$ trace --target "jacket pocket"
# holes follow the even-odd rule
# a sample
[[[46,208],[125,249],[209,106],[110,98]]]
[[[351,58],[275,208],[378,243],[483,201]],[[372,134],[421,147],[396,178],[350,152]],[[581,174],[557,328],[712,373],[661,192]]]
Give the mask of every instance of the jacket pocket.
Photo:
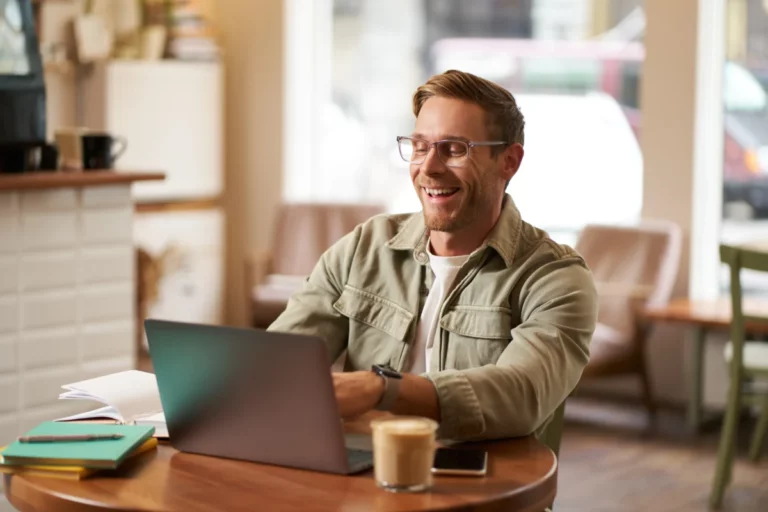
[[[344,316],[380,330],[401,341],[405,340],[409,330],[414,315],[397,304],[379,296],[346,285],[338,301],[334,303],[333,307]]]
[[[495,363],[510,342],[513,325],[513,316],[510,310],[500,307],[455,306],[441,317],[440,325],[444,332],[444,340],[448,339],[445,364],[445,369],[462,369]]]
[[[407,338],[414,318],[413,314],[390,300],[356,288],[346,286],[332,307],[350,320],[346,370],[368,369],[373,364],[388,364],[398,369],[402,366],[407,346]]]

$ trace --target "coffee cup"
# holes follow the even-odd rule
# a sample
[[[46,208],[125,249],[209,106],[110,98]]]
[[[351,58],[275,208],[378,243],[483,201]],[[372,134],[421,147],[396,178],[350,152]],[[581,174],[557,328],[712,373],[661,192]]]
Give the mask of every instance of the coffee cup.
[[[81,135],[82,145],[83,170],[106,169],[112,169],[115,161],[127,148],[127,142],[125,138],[102,133],[89,133]]]
[[[393,416],[372,420],[371,426],[374,456],[374,474],[377,486],[390,492],[422,492],[432,487],[432,469],[436,447],[436,431],[439,425],[429,418],[405,416]]]

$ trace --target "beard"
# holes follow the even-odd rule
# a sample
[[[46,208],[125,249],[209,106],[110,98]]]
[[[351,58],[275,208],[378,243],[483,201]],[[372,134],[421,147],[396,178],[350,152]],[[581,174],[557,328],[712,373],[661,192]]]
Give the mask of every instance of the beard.
[[[430,231],[449,232],[455,232],[471,226],[478,218],[490,212],[495,204],[497,193],[497,186],[492,182],[493,176],[491,169],[487,169],[475,175],[474,186],[457,186],[452,183],[460,184],[459,180],[445,180],[450,183],[436,183],[426,178],[427,183],[414,183],[422,208],[425,225]],[[445,204],[435,204],[430,201],[423,186],[430,188],[458,188],[457,197]]]
[[[453,232],[462,229],[473,222],[475,215],[471,208],[466,207],[470,205],[461,204],[458,209],[454,209],[450,211],[442,211],[445,209],[431,205],[423,205],[423,213],[425,225],[430,231]]]
[[[476,188],[471,192],[464,187],[458,192],[461,196],[456,206],[431,204],[421,195],[419,196],[422,203],[422,208],[425,225],[430,231],[455,232],[463,229],[473,224],[479,217],[485,214],[494,202],[494,192],[490,186]]]

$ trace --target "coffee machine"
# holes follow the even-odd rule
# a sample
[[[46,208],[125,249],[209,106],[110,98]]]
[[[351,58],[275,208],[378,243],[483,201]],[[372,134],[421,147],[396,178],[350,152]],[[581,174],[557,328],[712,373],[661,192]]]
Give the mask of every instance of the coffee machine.
[[[35,27],[32,0],[0,0],[0,173],[18,173],[47,168],[56,169],[55,149],[46,143],[46,95],[43,69]]]

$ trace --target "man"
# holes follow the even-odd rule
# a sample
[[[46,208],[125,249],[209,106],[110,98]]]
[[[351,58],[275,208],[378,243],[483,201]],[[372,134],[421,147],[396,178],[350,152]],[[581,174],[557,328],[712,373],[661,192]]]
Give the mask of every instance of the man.
[[[440,422],[440,437],[460,440],[499,438],[539,433],[577,383],[588,360],[588,346],[596,323],[597,303],[593,279],[583,260],[571,249],[557,244],[544,233],[523,221],[506,189],[523,159],[524,120],[511,93],[495,84],[465,72],[451,71],[430,78],[414,95],[415,132],[397,139],[401,156],[410,163],[410,176],[423,207],[423,213],[374,217],[340,240],[323,255],[303,288],[290,299],[285,311],[269,329],[317,335],[325,340],[333,361],[346,350],[345,372],[333,375],[340,415],[351,418],[376,408],[402,414],[427,416]]]

